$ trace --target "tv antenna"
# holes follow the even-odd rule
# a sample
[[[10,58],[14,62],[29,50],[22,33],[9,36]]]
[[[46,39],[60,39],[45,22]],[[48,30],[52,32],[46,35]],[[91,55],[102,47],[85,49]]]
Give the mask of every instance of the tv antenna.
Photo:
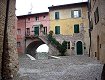
[[[29,14],[33,13],[32,12],[33,6],[32,5],[32,1],[30,5],[30,9],[28,13]]]

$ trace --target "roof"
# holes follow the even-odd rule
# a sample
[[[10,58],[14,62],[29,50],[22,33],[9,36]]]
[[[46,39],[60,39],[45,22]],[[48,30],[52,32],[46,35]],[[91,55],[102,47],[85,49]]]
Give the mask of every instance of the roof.
[[[50,12],[42,12],[40,13],[36,13],[23,15],[16,16],[19,17],[24,17],[31,16],[44,14],[48,14]]]
[[[51,9],[59,9],[72,7],[84,5],[87,5],[89,3],[87,2],[79,2],[81,3],[77,3],[67,4],[54,6],[53,5],[47,8],[50,10]]]

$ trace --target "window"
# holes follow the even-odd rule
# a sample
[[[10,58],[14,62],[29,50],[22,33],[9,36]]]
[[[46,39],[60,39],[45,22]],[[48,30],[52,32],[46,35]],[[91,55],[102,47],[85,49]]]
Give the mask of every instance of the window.
[[[81,10],[72,10],[71,13],[71,17],[73,18],[77,18],[81,17]]]
[[[93,27],[93,22],[91,18],[90,24],[90,28],[92,31]]]
[[[28,21],[30,21],[30,18],[28,18]]]
[[[21,43],[19,42],[17,42],[17,47],[21,47]]]
[[[17,29],[17,34],[21,34],[21,29]]]
[[[45,17],[47,16],[43,16],[43,19],[47,18]]]
[[[79,33],[79,24],[75,24],[74,27],[74,33]]]
[[[55,26],[55,34],[60,34],[60,26]]]
[[[91,0],[89,0],[89,8],[91,12]]]
[[[59,12],[55,12],[55,19],[59,19]]]
[[[94,13],[95,24],[97,24],[99,21],[99,16],[98,7],[97,7],[95,12]]]
[[[30,28],[26,28],[26,35],[29,36],[30,34]]]
[[[44,34],[47,34],[47,27],[44,27]]]
[[[37,22],[39,19],[39,17],[36,16],[35,19]]]
[[[67,49],[70,49],[70,42],[71,41],[67,42]]]

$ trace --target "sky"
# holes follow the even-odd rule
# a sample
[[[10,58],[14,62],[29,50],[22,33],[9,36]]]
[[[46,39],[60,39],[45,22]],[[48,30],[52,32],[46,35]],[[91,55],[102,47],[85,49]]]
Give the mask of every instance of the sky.
[[[48,45],[44,44],[40,45],[36,50],[38,52],[47,52],[48,54],[49,49]]]
[[[83,1],[84,2],[88,0],[16,0],[16,13],[17,17],[19,15],[24,15],[29,14],[27,13],[31,11],[31,13],[35,13],[48,12],[49,11],[48,8],[50,6],[55,5],[53,6],[58,5],[69,4],[73,3],[82,2]]]

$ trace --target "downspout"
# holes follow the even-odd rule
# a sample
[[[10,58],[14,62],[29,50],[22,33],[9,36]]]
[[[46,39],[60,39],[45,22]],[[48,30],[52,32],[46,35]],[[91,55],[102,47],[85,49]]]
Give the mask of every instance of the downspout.
[[[91,29],[89,29],[89,33],[90,41],[89,52],[89,56],[90,58],[90,54],[91,46]]]
[[[3,43],[3,47],[2,60],[2,65],[1,74],[2,80],[6,80],[7,78],[8,73],[5,72],[7,69],[6,65],[9,63],[6,64],[7,60],[6,54],[7,56],[8,54],[8,51],[7,53],[8,48],[6,38],[7,38],[7,34],[8,20],[9,8],[10,0],[7,0],[6,7],[6,14],[5,21],[4,32]],[[8,77],[10,77],[9,75]],[[10,56],[8,56],[8,57],[9,57]],[[6,68],[5,69],[5,67],[6,67]]]
[[[25,18],[25,51],[24,51],[26,55],[26,16]]]
[[[91,44],[91,32],[90,25],[91,27],[90,22],[90,4],[89,0],[88,1],[88,13],[89,25],[89,35],[90,39],[89,52],[89,58],[90,56]]]

